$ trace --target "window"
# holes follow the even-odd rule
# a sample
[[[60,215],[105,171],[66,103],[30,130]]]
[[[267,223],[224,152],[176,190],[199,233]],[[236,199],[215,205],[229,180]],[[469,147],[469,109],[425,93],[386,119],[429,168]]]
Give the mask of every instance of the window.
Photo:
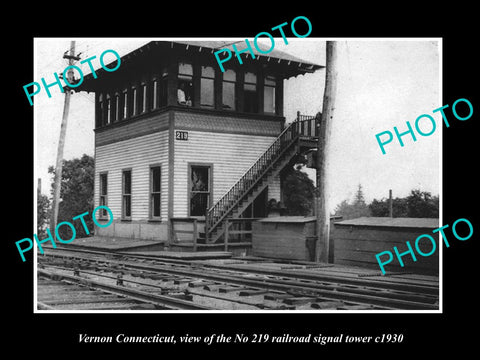
[[[223,74],[222,98],[223,105],[223,109],[235,110],[235,88],[236,74],[234,70],[226,70]]]
[[[163,68],[165,69],[162,69],[162,72],[159,85],[159,95],[158,93],[159,99],[159,106],[162,107],[167,105],[168,93],[168,72],[167,68]]]
[[[124,170],[122,173],[122,218],[125,219],[130,219],[131,217],[131,188],[132,171],[130,170]]]
[[[114,121],[116,121],[120,120],[121,116],[120,111],[120,97],[119,93],[116,93],[115,96],[115,116]]]
[[[158,82],[156,78],[152,81],[152,85],[153,91],[152,98],[153,102],[152,103],[152,108],[154,109],[158,108]]]
[[[210,206],[211,184],[211,166],[190,165],[190,177],[189,181],[190,197],[190,216],[205,216],[207,208]]]
[[[108,93],[106,96],[106,123],[107,125],[111,123],[111,101],[110,96]]]
[[[121,118],[124,119],[126,119],[128,116],[128,90],[126,89],[124,89],[122,93],[123,106],[123,110]]]
[[[96,126],[97,128],[103,126],[104,111],[104,107],[103,94],[99,94],[98,99],[97,109],[96,120]]]
[[[107,206],[107,197],[108,193],[107,182],[108,176],[107,178],[107,173],[102,173],[100,174],[99,185],[99,196],[100,194],[99,201],[99,205],[102,206]],[[100,218],[106,218],[107,216],[107,210],[105,209],[101,209],[100,214]]]
[[[133,116],[137,114],[138,104],[137,105],[138,100],[138,96],[137,92],[138,92],[136,87],[133,87],[132,90],[132,108],[131,115]]]
[[[265,77],[264,88],[264,112],[271,113],[275,113],[275,91],[276,81],[275,77],[271,76],[267,76]]]
[[[168,97],[168,71],[166,67],[161,70],[160,75],[155,75],[152,82],[152,108],[155,109],[166,106]]]
[[[215,73],[213,67],[206,66],[202,66],[201,69],[200,97],[200,106],[203,107],[214,108],[214,81]]]
[[[145,83],[140,84],[139,93],[138,114],[140,114],[146,112],[147,108],[147,87]]]
[[[245,73],[244,88],[244,112],[258,112],[258,102],[257,91],[256,78],[256,74],[248,72]]]
[[[160,213],[161,205],[160,207],[161,195],[161,170],[160,166],[152,166],[150,169],[150,217],[153,219],[160,218]]]
[[[189,106],[192,106],[193,98],[193,68],[191,64],[179,63],[178,79],[177,100],[178,104]]]

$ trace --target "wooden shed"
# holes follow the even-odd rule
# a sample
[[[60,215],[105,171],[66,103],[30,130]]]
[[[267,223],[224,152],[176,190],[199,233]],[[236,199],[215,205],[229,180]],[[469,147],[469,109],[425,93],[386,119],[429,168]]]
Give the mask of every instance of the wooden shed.
[[[315,231],[316,217],[290,216],[280,216],[278,217],[272,217],[259,220],[253,223],[252,246],[252,252],[254,256],[277,258],[295,260],[312,261],[314,255]]]
[[[346,220],[335,223],[332,235],[334,246],[334,261],[336,264],[355,265],[380,270],[375,254],[385,251],[391,251],[393,254],[395,245],[400,254],[408,250],[406,243],[407,240],[414,249],[417,237],[423,234],[430,234],[436,241],[436,252],[427,257],[420,256],[416,253],[416,261],[408,254],[402,257],[405,267],[401,267],[395,255],[392,262],[385,266],[385,271],[399,271],[426,274],[438,275],[439,267],[439,253],[438,233],[434,234],[431,231],[439,227],[439,221],[435,218],[399,218],[377,217],[361,217],[361,218]],[[432,249],[432,244],[427,241],[421,241],[418,246],[425,253],[429,253]]]

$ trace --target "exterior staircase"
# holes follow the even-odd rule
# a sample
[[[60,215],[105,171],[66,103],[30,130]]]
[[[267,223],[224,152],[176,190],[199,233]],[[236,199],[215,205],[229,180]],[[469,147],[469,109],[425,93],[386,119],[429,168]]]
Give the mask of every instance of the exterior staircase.
[[[297,119],[286,127],[273,143],[233,186],[229,191],[210,208],[207,210],[204,234],[206,243],[211,244],[218,243],[224,234],[227,220],[240,218],[245,210],[291,160],[294,156],[317,147],[319,117],[301,115],[297,112]]]

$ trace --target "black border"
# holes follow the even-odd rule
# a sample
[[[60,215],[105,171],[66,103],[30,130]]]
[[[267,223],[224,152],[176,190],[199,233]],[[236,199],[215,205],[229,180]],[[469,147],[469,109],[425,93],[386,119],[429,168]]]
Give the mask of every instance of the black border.
[[[334,336],[341,333],[366,336],[384,333],[403,333],[405,340],[400,344],[320,345],[248,344],[255,349],[262,350],[268,346],[269,350],[281,352],[288,346],[298,351],[307,350],[317,357],[329,351],[337,355],[345,350],[380,353],[384,356],[404,354],[415,356],[425,353],[431,356],[452,348],[461,348],[464,353],[475,346],[475,323],[470,320],[476,312],[476,257],[478,253],[478,213],[473,210],[479,196],[475,187],[477,176],[476,133],[479,113],[478,86],[477,47],[473,30],[478,23],[472,18],[477,9],[456,3],[447,9],[442,5],[422,11],[406,4],[388,5],[381,9],[360,4],[355,7],[345,4],[343,9],[330,9],[321,4],[277,4],[282,12],[274,14],[267,4],[266,12],[239,2],[234,6],[219,4],[220,15],[207,11],[215,5],[203,3],[199,12],[189,6],[151,11],[143,4],[125,14],[114,16],[117,5],[109,4],[106,12],[86,6],[71,12],[67,8],[57,13],[32,11],[22,19],[22,32],[6,42],[9,54],[6,68],[9,76],[6,96],[15,101],[4,104],[10,110],[4,120],[4,190],[7,194],[6,235],[2,244],[8,269],[5,273],[4,313],[4,339],[7,346],[19,351],[27,346],[34,351],[61,354],[59,347],[71,354],[90,354],[96,350],[124,350],[130,348],[157,356],[167,356],[163,351],[189,351],[226,350],[233,354],[244,348],[242,344],[173,346],[154,344],[121,344],[78,344],[78,334],[109,335],[124,333],[133,335],[172,334],[206,335],[211,333],[231,335],[237,333],[249,335],[256,333],[303,335],[310,333]],[[312,37],[443,37],[443,104],[451,104],[459,98],[468,98],[474,106],[474,117],[464,122],[453,120],[449,129],[444,127],[443,196],[443,224],[452,224],[457,218],[468,218],[475,228],[474,236],[466,242],[452,241],[449,249],[444,248],[443,264],[444,278],[444,314],[194,314],[33,314],[33,274],[32,255],[22,264],[14,242],[25,237],[31,237],[33,228],[33,108],[26,102],[22,86],[33,81],[33,37],[116,37],[189,36],[244,36],[248,38],[299,15],[308,16],[313,26]],[[299,352],[300,357],[308,354]]]

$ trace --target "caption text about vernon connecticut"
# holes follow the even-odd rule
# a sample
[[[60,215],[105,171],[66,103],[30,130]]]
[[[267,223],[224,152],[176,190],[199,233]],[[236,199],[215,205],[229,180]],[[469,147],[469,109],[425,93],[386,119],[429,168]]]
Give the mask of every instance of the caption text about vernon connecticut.
[[[312,343],[321,345],[334,344],[368,344],[391,343],[389,344],[401,343],[405,340],[403,333],[381,333],[368,336],[344,334],[328,335],[321,334],[293,335],[287,333],[280,335],[272,335],[265,333],[252,334],[246,335],[241,333],[233,334],[212,334],[203,336],[199,336],[186,334],[181,336],[175,335],[162,335],[158,334],[146,336],[134,336],[123,333],[120,333],[113,336],[103,336],[83,334],[78,334],[78,343],[86,344],[95,343],[118,343],[122,344],[133,343],[140,343],[181,344],[202,344],[206,345],[221,344],[225,344],[270,343],[275,344],[290,343],[288,344],[296,343],[301,344]]]

